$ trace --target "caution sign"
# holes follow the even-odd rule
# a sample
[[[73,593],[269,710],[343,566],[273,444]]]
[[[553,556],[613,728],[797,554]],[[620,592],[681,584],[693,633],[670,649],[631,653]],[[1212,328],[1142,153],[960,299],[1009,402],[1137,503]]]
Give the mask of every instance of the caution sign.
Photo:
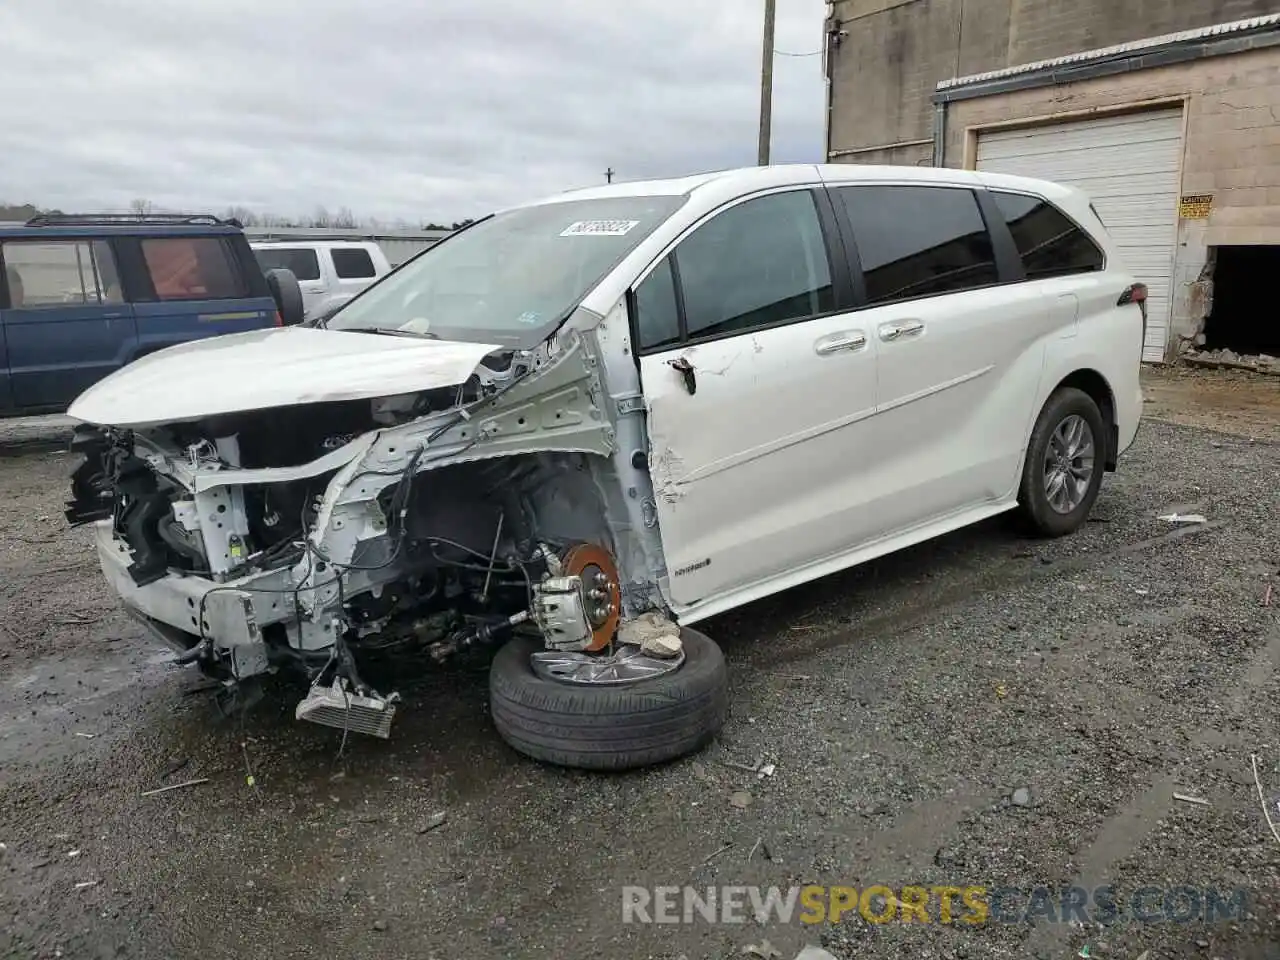
[[[1204,219],[1209,217],[1213,199],[1212,195],[1192,195],[1180,197],[1179,216],[1182,219]]]

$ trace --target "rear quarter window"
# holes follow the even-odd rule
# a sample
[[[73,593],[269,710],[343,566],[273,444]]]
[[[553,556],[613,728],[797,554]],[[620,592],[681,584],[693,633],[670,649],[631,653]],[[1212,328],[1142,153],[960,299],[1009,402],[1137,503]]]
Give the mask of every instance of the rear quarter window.
[[[359,248],[333,249],[331,253],[336,274],[341,279],[357,279],[372,278],[376,276],[376,271],[371,256],[367,250]]]
[[[1022,261],[1026,277],[1030,280],[1099,271],[1104,268],[1105,255],[1083,229],[1048,201],[1034,196],[992,191],[992,198],[1006,221]]]
[[[141,247],[144,261],[157,298],[162,301],[179,300],[232,299],[247,297],[249,293],[247,284],[237,268],[233,254],[228,243],[217,237],[142,238]]]

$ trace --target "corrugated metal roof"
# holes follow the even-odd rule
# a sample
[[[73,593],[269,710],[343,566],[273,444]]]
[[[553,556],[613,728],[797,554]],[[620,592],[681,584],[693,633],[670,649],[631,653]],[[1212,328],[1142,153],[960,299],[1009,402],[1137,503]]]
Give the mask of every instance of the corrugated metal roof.
[[[1280,13],[1164,35],[983,73],[941,81],[935,88],[940,91],[1067,65],[1075,65],[1124,56],[1167,45],[1280,26]]]

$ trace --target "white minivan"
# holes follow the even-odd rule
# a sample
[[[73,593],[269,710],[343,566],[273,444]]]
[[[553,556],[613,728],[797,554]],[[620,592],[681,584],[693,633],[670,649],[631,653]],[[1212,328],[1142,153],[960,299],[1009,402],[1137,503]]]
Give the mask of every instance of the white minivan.
[[[312,320],[327,315],[391,271],[391,265],[379,245],[371,241],[339,240],[299,241],[256,241],[249,244],[263,271],[282,268],[290,270],[298,281],[302,293],[305,319]]]
[[[231,690],[276,670],[306,678],[296,716],[343,729],[388,737],[398,695],[367,680],[379,659],[409,656],[432,662],[498,647],[490,669],[492,718],[503,739],[541,761],[595,769],[644,765],[691,752],[716,735],[727,715],[726,667],[718,646],[691,625],[757,599],[1013,509],[1043,536],[1067,535],[1084,524],[1104,479],[1138,431],[1146,287],[1126,272],[1085,194],[1053,183],[950,169],[788,165],[600,187],[551,197],[487,217],[425,252],[316,326],[275,329],[191,343],[145,357],[87,390],[70,409],[85,462],[73,476],[69,521],[97,523],[97,552],[108,582],[139,621]]]

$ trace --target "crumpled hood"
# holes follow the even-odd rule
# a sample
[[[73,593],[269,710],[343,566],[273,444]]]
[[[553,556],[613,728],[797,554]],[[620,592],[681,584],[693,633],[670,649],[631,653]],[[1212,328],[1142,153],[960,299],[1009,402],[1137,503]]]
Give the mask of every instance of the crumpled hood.
[[[67,410],[71,418],[102,426],[136,427],[290,405],[391,396],[465,383],[485,356],[502,348],[498,345],[412,338],[304,327],[288,327],[219,336],[188,342],[142,357],[87,389]]]

